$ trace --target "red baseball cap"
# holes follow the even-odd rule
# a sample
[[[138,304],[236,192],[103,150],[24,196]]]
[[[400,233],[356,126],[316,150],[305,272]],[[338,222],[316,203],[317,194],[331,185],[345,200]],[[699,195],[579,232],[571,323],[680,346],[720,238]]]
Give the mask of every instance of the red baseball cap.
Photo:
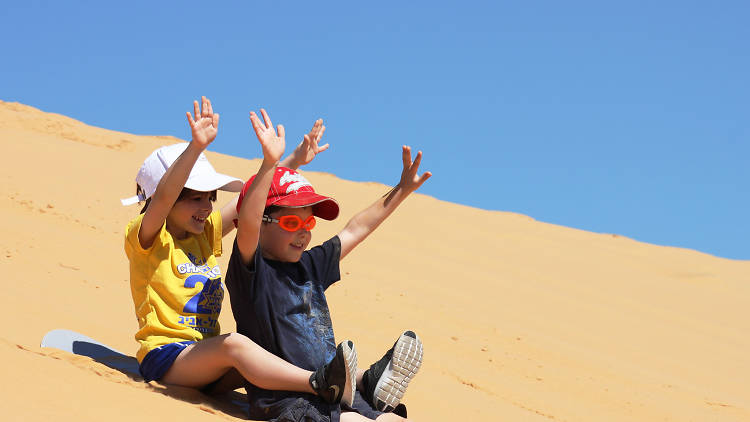
[[[311,206],[313,215],[328,220],[334,220],[339,215],[339,207],[337,202],[333,198],[317,194],[308,180],[303,176],[294,170],[284,167],[277,167],[267,197],[265,208],[272,205],[282,207],[299,208]],[[241,192],[240,192],[237,204],[237,212],[239,212],[244,196],[255,178],[255,174],[245,183]]]

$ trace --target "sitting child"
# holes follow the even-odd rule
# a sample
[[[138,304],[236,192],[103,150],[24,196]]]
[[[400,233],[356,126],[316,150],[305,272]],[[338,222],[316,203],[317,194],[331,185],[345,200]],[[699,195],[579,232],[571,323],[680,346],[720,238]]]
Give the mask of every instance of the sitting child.
[[[309,182],[295,170],[277,166],[285,147],[283,126],[276,133],[265,110],[261,110],[265,125],[251,111],[251,121],[263,151],[263,161],[257,174],[245,184],[237,204],[239,218],[235,243],[227,272],[226,282],[238,331],[272,353],[297,366],[309,369],[319,367],[334,355],[336,349],[329,311],[324,290],[340,279],[339,262],[385,220],[405,198],[432,175],[428,172],[418,177],[421,151],[412,163],[410,147],[403,147],[403,170],[400,183],[387,194],[350,220],[341,232],[321,245],[306,251],[315,223],[315,216],[331,221],[338,216],[339,208],[335,199],[316,194]],[[411,331],[406,331],[399,338],[392,349],[366,371],[359,371],[356,382],[349,386],[354,401],[331,405],[312,395],[290,392],[271,391],[252,384],[247,385],[251,418],[278,421],[335,421],[339,417],[344,422],[376,419],[380,421],[404,419],[391,413],[399,404],[407,385],[422,363],[422,341]],[[400,405],[401,414],[405,417],[405,408]]]
[[[220,270],[216,258],[222,251],[221,237],[233,230],[236,211],[233,202],[216,212],[213,207],[217,189],[234,192],[242,189],[242,181],[216,172],[202,153],[217,135],[219,115],[213,112],[211,102],[203,96],[201,104],[194,102],[194,115],[186,114],[192,133],[192,141],[161,147],[149,155],[136,176],[138,195],[122,202],[129,205],[145,200],[144,210],[127,225],[124,246],[130,266],[131,291],[139,329],[134,336],[140,345],[137,355],[140,372],[146,382],[154,380],[167,384],[201,388],[213,385],[234,369],[247,380],[268,389],[303,392],[317,395],[326,402],[351,401],[342,394],[352,382],[352,366],[356,366],[356,356],[350,342],[342,342],[336,350],[336,355],[316,368],[317,372],[297,367],[268,352],[240,333],[221,334],[218,321],[223,295]],[[323,130],[319,121],[310,133],[287,161],[291,166],[305,164],[327,146],[317,148],[317,135]]]

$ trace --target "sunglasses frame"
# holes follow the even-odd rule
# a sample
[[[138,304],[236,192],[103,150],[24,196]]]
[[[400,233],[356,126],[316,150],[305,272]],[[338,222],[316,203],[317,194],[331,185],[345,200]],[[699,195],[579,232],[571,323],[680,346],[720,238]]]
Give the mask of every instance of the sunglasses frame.
[[[267,215],[263,215],[262,220],[263,222],[274,223],[278,223],[281,228],[286,231],[291,232],[295,232],[301,229],[306,229],[304,230],[311,231],[315,227],[316,223],[315,217],[313,214],[304,220],[300,217],[292,214],[283,216],[278,219],[273,218]],[[298,224],[297,228],[292,230],[286,227],[281,221],[284,220],[289,220],[287,219],[297,220]],[[311,227],[307,227],[311,225]]]

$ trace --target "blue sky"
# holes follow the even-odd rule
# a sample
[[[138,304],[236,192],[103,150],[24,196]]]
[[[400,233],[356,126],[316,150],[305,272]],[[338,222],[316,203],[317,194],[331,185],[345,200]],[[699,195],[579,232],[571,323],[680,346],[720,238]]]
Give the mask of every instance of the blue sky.
[[[0,98],[63,114],[96,126],[139,134],[168,134],[186,139],[190,137],[184,114],[199,95],[208,95],[221,115],[220,134],[210,149],[244,157],[259,157],[260,148],[251,131],[247,113],[265,106],[274,121],[286,126],[288,151],[320,116],[324,118],[331,147],[308,168],[353,180],[396,184],[400,174],[400,144],[424,150],[423,168],[434,175],[419,191],[440,199],[486,209],[518,212],[543,221],[596,232],[615,233],[651,243],[689,248],[733,259],[750,259],[750,49],[750,3],[739,1],[712,3],[692,1],[624,2],[614,5],[596,1],[476,2],[221,2],[27,2],[3,2],[0,35],[5,39],[0,70]]]

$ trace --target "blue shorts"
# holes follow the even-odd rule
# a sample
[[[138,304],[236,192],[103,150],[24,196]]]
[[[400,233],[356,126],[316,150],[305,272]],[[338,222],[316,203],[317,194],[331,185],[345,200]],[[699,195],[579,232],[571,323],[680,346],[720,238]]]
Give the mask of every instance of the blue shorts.
[[[155,380],[160,380],[171,367],[178,355],[183,350],[189,345],[195,343],[195,341],[184,341],[182,342],[171,343],[155,348],[148,352],[139,366],[139,370],[146,383]]]

